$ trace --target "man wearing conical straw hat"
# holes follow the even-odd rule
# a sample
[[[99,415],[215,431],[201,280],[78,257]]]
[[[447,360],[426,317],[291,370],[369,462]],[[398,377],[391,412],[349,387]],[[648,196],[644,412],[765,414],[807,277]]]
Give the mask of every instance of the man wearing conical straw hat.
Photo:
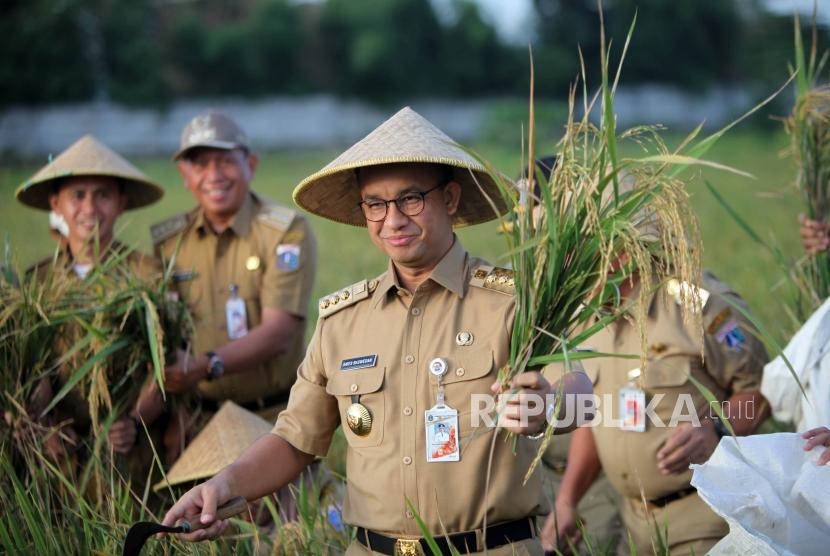
[[[650,554],[665,547],[673,555],[706,554],[729,530],[726,522],[707,506],[691,484],[690,464],[704,463],[713,453],[720,439],[732,431],[739,436],[752,434],[770,412],[760,390],[762,370],[768,358],[745,303],[733,289],[705,270],[699,286],[673,278],[657,285],[645,298],[646,314],[642,330],[647,340],[645,368],[639,361],[617,357],[603,357],[586,360],[583,365],[603,403],[599,408],[604,416],[617,420],[578,430],[571,436],[567,461],[555,505],[543,529],[543,542],[548,548],[578,545],[582,536],[577,506],[601,471],[619,496],[624,531],[616,552],[627,555],[632,544],[636,554]],[[636,270],[618,285],[623,310],[629,313],[593,335],[585,348],[604,354],[631,354],[641,352],[642,332],[629,316],[636,311],[635,303],[648,282]],[[655,210],[647,208],[632,217],[637,233],[647,242],[666,241]],[[620,181],[621,196],[637,188],[637,176],[626,173]],[[703,323],[703,338],[687,316],[698,313]],[[612,265],[613,269],[628,266],[628,253],[622,253]],[[703,385],[715,399],[711,403],[697,385]]]
[[[183,496],[164,518],[169,525],[187,513],[203,511],[203,521],[212,522],[217,506],[237,494],[253,500],[286,484],[316,456],[325,456],[336,428],[342,423],[347,443],[347,490],[343,521],[357,527],[357,537],[346,554],[423,554],[429,551],[418,518],[446,554],[450,544],[462,553],[542,554],[533,518],[545,511],[538,468],[523,482],[538,447],[532,437],[545,427],[545,395],[557,389],[538,372],[523,373],[513,380],[510,401],[500,415],[500,425],[517,435],[515,444],[498,436],[492,419],[477,419],[498,390],[498,372],[507,361],[515,306],[512,275],[466,253],[452,228],[493,220],[497,209],[504,213],[495,182],[475,159],[417,113],[406,107],[317,173],[300,182],[294,193],[295,201],[306,210],[340,223],[366,227],[373,243],[389,257],[388,270],[379,277],[346,286],[320,299],[320,317],[286,410],[279,417],[271,435],[259,440],[235,463]],[[592,392],[583,373],[569,373],[560,378],[565,395]],[[226,525],[219,521],[185,539],[209,538],[222,532]]]
[[[60,243],[57,253],[34,265],[31,270],[40,281],[65,279],[84,280],[95,265],[106,259],[126,254],[125,263],[133,273],[147,280],[161,277],[161,266],[155,259],[127,249],[114,238],[114,225],[123,212],[152,204],[162,197],[163,189],[126,160],[90,135],[86,135],[77,141],[20,186],[16,192],[16,200],[30,207],[53,213],[63,229],[60,234],[54,234]],[[162,412],[161,397],[149,385],[132,407],[111,425],[107,436],[110,446],[117,453],[134,456],[137,450],[145,452],[136,472],[145,476],[151,462],[151,453],[138,429],[136,418],[140,415],[150,425]],[[56,423],[68,419],[72,421],[62,431],[72,439],[89,426],[88,402],[71,391],[56,408],[50,419]],[[45,409],[55,391],[47,379],[39,383],[32,402],[37,408]],[[60,456],[65,448],[57,435],[52,435],[45,446]],[[61,366],[60,381],[64,384],[73,370]]]

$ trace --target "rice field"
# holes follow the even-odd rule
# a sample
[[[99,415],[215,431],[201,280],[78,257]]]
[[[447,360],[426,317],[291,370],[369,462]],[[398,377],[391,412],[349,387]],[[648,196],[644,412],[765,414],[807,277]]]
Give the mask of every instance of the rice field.
[[[767,241],[780,247],[783,253],[795,259],[802,255],[798,237],[797,218],[802,201],[793,184],[795,173],[793,161],[780,153],[789,145],[784,131],[773,133],[740,129],[726,135],[705,157],[748,172],[756,176],[754,180],[709,169],[691,169],[690,189],[695,210],[700,220],[704,249],[703,258],[704,266],[729,283],[748,300],[753,311],[772,332],[783,339],[792,326],[784,320],[782,289],[775,286],[785,277],[770,255],[751,241],[704,187],[703,179],[708,180]],[[316,299],[344,285],[379,274],[385,269],[385,259],[367,238],[363,229],[346,227],[308,215],[316,235],[319,249],[318,273],[309,314],[316,315]],[[13,199],[14,188],[39,167],[39,163],[0,165],[0,221],[0,238],[8,238],[16,261],[24,267],[50,254],[54,244],[47,232],[46,214],[22,206]],[[168,157],[132,160],[136,165],[166,187],[166,196],[156,205],[123,214],[117,226],[118,236],[125,242],[146,251],[152,250],[148,226],[158,221],[193,207],[192,197],[183,187],[173,164]],[[292,206],[291,190],[301,179],[329,162],[339,151],[333,149],[296,152],[275,152],[262,154],[253,186],[255,190],[276,201]],[[469,251],[499,264],[505,264],[506,243],[491,223],[458,231],[460,238]],[[491,144],[478,144],[474,149],[507,175],[518,175],[521,155],[518,148]],[[536,149],[539,154],[554,150],[554,141],[539,141]],[[624,155],[637,155],[630,145],[623,150]]]

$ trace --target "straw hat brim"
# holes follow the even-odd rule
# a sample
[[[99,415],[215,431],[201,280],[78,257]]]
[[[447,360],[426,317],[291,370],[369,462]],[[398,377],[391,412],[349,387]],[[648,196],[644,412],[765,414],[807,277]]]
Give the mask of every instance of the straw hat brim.
[[[394,164],[431,164],[444,165],[453,169],[452,179],[461,185],[461,197],[453,222],[454,227],[468,226],[492,220],[507,211],[507,206],[496,182],[477,159],[443,132],[409,107],[405,107],[383,123],[321,170],[303,180],[294,190],[293,199],[299,206],[312,213],[330,220],[355,226],[366,226],[366,221],[358,204],[361,200],[356,170],[365,167]]]
[[[312,213],[337,222],[360,227],[366,227],[366,220],[358,204],[361,200],[360,191],[356,170],[360,168],[379,165],[417,163],[446,165],[453,168],[453,180],[460,184],[462,191],[458,209],[453,221],[453,226],[457,228],[490,221],[507,212],[507,207],[495,182],[482,168],[473,168],[465,162],[447,158],[407,157],[367,160],[325,169],[306,178],[295,189],[293,195],[294,201],[302,208]]]
[[[73,171],[55,175],[34,181],[27,181],[16,189],[16,197],[18,201],[33,208],[43,210],[50,210],[49,197],[55,190],[54,183],[64,178],[82,176],[116,178],[125,182],[124,192],[127,197],[127,203],[126,210],[137,209],[154,203],[163,197],[165,191],[159,185],[149,180],[143,180],[127,174],[112,172],[103,173],[99,170],[89,169],[78,169]]]
[[[164,479],[152,487],[157,491],[165,487],[199,480],[211,477],[233,462],[255,441],[272,430],[272,423],[230,401],[226,401],[200,432],[191,442],[171,468]]]
[[[73,177],[107,177],[121,180],[124,185],[123,190],[127,197],[126,209],[134,209],[154,203],[164,195],[164,189],[153,181],[124,158],[91,135],[84,135],[52,160],[16,190],[16,198],[22,203],[37,209],[50,210],[49,195],[56,191],[55,185],[56,181]]]

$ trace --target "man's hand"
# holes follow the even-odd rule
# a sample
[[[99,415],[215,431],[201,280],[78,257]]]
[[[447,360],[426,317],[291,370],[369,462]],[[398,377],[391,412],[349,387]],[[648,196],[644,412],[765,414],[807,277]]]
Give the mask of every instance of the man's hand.
[[[137,429],[135,420],[131,417],[123,417],[112,423],[108,432],[108,443],[114,452],[120,454],[125,455],[129,453],[135,444],[137,436]]]
[[[195,356],[183,350],[178,350],[175,362],[166,366],[164,370],[165,378],[165,390],[174,393],[184,392],[193,388],[203,379],[207,377],[207,363],[201,359],[207,360],[205,356]]]
[[[179,520],[193,518],[201,513],[201,523],[209,526],[192,533],[178,535],[182,539],[190,542],[214,539],[223,534],[229,525],[229,520],[215,520],[217,508],[232,498],[229,485],[221,474],[206,482],[196,486],[183,495],[166,514],[162,524],[168,526],[175,526]]]
[[[810,430],[802,434],[802,438],[808,439],[803,448],[805,451],[809,451],[818,446],[823,446],[825,449],[820,456],[817,465],[824,465],[830,462],[830,430],[826,427],[819,427]]]
[[[571,554],[570,546],[576,547],[581,540],[582,533],[577,523],[579,518],[576,507],[566,501],[557,498],[554,511],[548,515],[541,533],[541,540],[544,551],[551,552],[558,550],[565,554]]]
[[[491,387],[491,391],[498,395],[497,402],[499,417],[499,425],[510,432],[526,435],[536,434],[544,430],[546,426],[546,399],[551,390],[550,384],[540,372],[526,372],[518,375],[511,381],[509,390],[504,391],[498,382],[494,383]]]
[[[714,427],[714,423],[710,420],[703,420],[700,426],[694,426],[690,423],[682,423],[673,430],[663,446],[657,453],[657,460],[658,466],[664,475],[675,474],[680,474],[688,470],[690,464],[697,464],[706,462],[720,442]]]
[[[811,255],[815,255],[827,251],[830,247],[830,234],[828,234],[828,224],[807,218],[804,214],[799,215],[800,229],[800,234],[804,250]]]

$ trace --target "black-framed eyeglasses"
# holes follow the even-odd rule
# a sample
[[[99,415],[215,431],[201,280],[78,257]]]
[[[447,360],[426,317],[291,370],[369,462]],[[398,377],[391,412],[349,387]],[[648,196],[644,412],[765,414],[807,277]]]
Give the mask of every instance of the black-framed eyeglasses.
[[[395,199],[389,200],[374,198],[360,201],[358,204],[361,208],[365,217],[368,221],[377,222],[384,220],[387,214],[389,204],[394,203],[402,214],[409,216],[415,216],[421,213],[425,206],[425,199],[426,195],[434,191],[447,185],[448,182],[443,182],[426,191],[411,191],[403,194]]]

